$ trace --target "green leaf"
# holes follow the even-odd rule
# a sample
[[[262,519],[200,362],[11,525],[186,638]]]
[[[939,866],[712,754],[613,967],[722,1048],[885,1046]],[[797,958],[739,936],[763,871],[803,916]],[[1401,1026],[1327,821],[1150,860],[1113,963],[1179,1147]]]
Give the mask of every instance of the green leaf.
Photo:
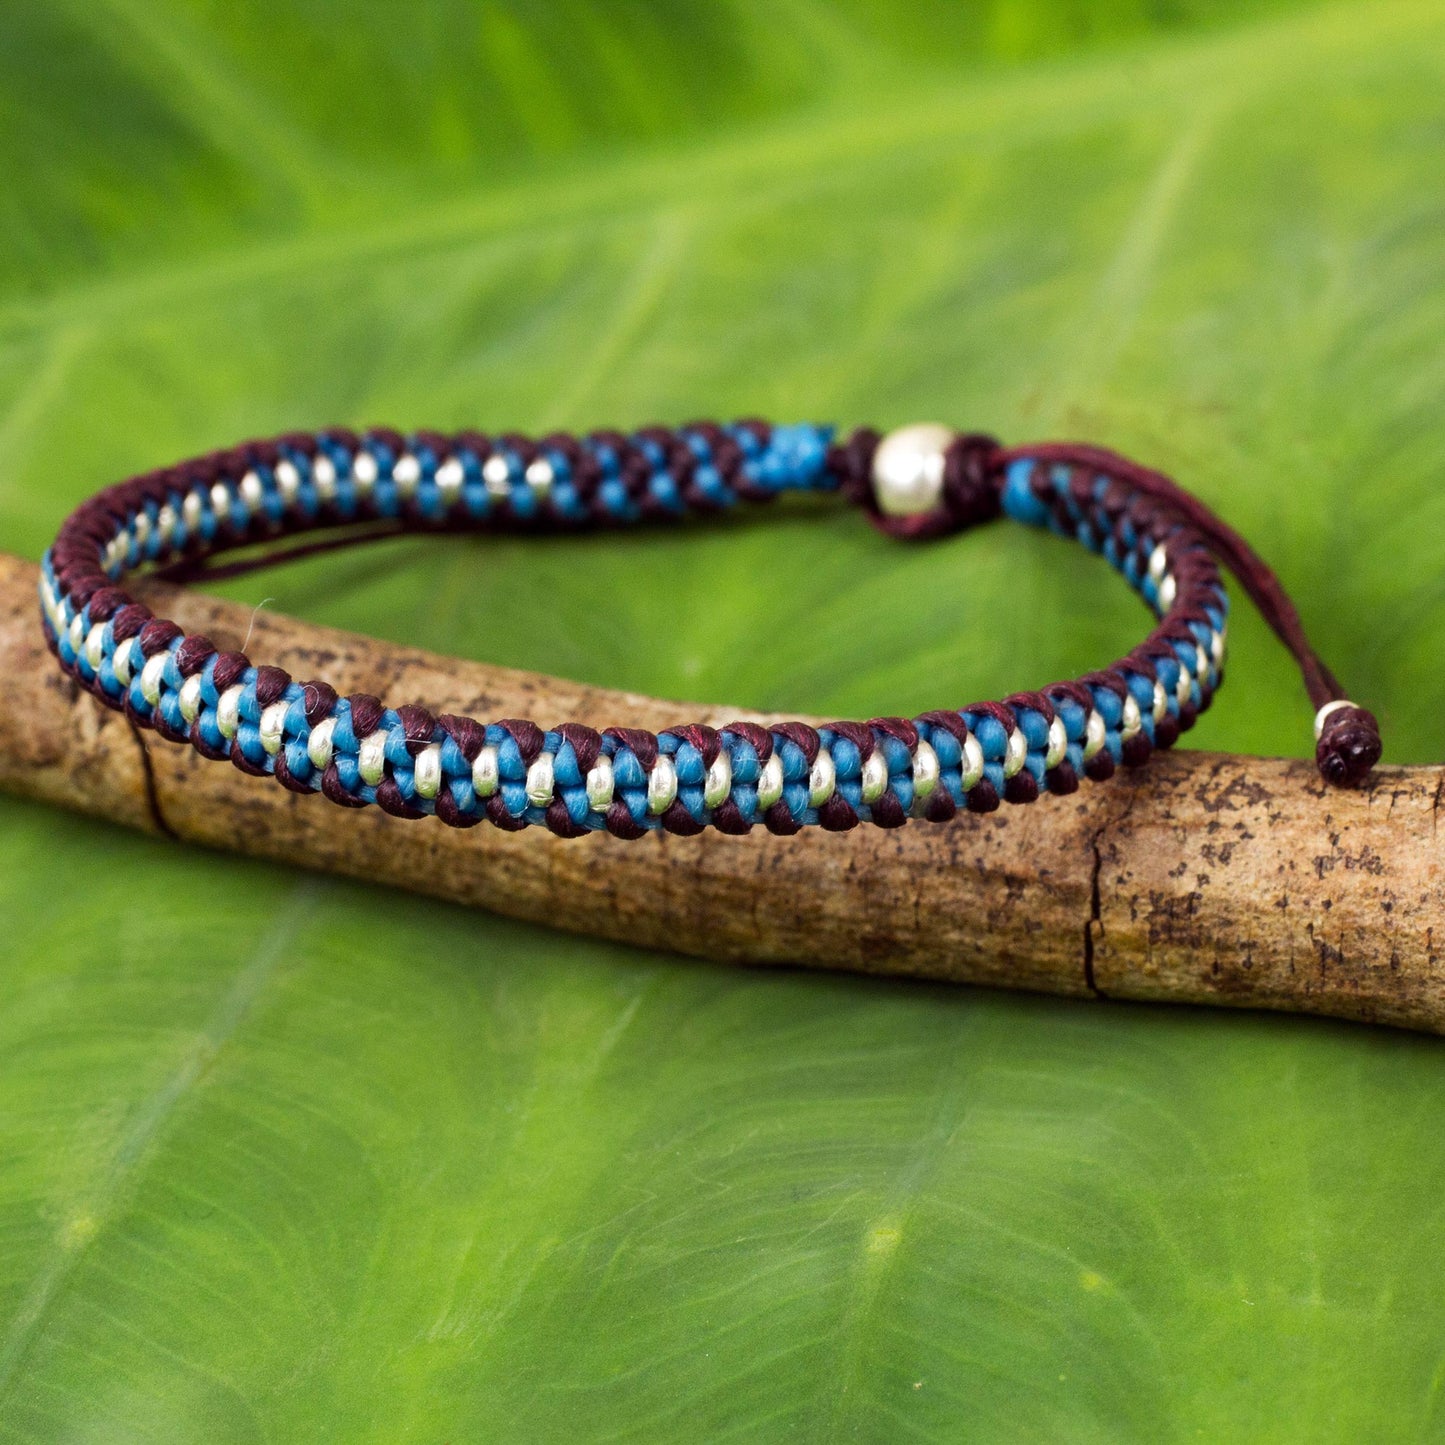
[[[563,937],[462,911],[131,836],[13,802],[0,807],[0,1438],[19,1441],[1411,1439],[1440,1433],[1445,1066],[1435,1041],[1318,1022],[1061,1002],[822,976],[740,972]],[[374,6],[113,0],[0,11],[0,542],[37,557],[68,507],[108,479],[249,435],[337,422],[540,428],[752,413],[890,424],[934,415],[1015,438],[1081,435],[1171,469],[1265,547],[1336,670],[1381,714],[1393,760],[1439,756],[1441,594],[1445,16],[1427,0],[1330,9],[995,0],[962,16],[942,2]],[[1005,526],[920,549],[886,544],[851,516],[797,508],[733,526],[557,541],[405,541],[233,583],[235,597],[430,647],[652,692],[847,715],[954,705],[1097,666],[1139,633],[1138,604],[1082,551]],[[1194,737],[1200,746],[1293,753],[1308,749],[1309,707],[1281,649],[1241,605],[1229,685]]]

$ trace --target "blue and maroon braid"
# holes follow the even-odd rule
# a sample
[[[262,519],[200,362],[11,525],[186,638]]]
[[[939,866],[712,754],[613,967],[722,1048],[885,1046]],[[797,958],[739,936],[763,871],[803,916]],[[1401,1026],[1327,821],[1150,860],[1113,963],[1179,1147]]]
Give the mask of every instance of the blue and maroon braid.
[[[890,827],[1076,791],[1082,776],[1099,782],[1173,744],[1209,704],[1221,680],[1228,605],[1217,564],[1227,565],[1298,660],[1317,716],[1317,763],[1329,783],[1358,786],[1380,755],[1376,720],[1349,700],[1309,647],[1296,611],[1271,573],[1242,539],[1167,478],[1101,449],[1071,444],[1004,448],[987,436],[947,433],[915,471],[933,483],[922,505],[900,507],[880,484],[881,437],[867,428],[837,439],[831,427],[746,421],[572,436],[334,430],[250,443],[136,477],[100,493],[70,516],[43,562],[41,595],[47,639],[65,671],[110,707],[207,757],[351,808],[374,803],[395,816],[517,830],[537,823],[564,837],[599,831],[634,839],[650,831],[747,833],[756,823],[785,836],[813,824],[839,832],[864,822]],[[405,532],[475,529],[569,530],[727,511],[792,491],[837,493],[861,506],[883,531],[903,539],[937,536],[1003,515],[1077,539],[1106,557],[1141,594],[1160,620],[1144,642],[1106,670],[997,701],[867,722],[689,725],[661,732],[436,715],[417,703],[394,708],[367,694],[340,695],[323,680],[300,681],[155,616],[118,585],[127,572],[146,566],[175,575],[223,575],[309,551]],[[233,549],[330,528],[332,536],[203,572],[198,564]]]

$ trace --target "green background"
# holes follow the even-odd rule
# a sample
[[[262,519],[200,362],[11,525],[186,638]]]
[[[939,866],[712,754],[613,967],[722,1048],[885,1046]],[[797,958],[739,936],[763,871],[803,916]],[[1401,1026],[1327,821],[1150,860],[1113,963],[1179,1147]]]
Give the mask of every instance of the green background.
[[[747,973],[560,936],[456,909],[133,837],[99,824],[6,801],[0,825],[0,1437],[7,1441],[1378,1440],[1445,1436],[1445,1060],[1436,1041],[1312,1021],[1072,1003],[788,973]],[[1172,469],[1261,545],[1295,593],[1321,650],[1382,718],[1394,762],[1440,755],[1445,293],[1445,8],[1420,0],[1340,7],[1073,0],[764,0],[344,7],[315,0],[26,0],[0,7],[0,546],[37,558],[67,508],[107,479],[253,434],[336,423],[543,428],[752,413],[890,424],[934,416],[1023,438],[1081,435]],[[234,583],[243,599],[434,648],[651,692],[846,715],[936,708],[1083,671],[1127,647],[1144,618],[1124,587],[1078,549],[1006,526],[921,549],[890,546],[850,516],[783,511],[728,527],[557,542],[411,541]],[[1200,746],[1293,754],[1309,748],[1309,705],[1283,652],[1241,605],[1229,688],[1194,736]]]

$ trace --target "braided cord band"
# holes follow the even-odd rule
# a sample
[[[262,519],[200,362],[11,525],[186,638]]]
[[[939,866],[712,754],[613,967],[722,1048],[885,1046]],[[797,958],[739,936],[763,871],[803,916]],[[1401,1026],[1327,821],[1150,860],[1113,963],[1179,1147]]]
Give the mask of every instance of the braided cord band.
[[[1166,481],[1107,453],[1056,447],[1005,451],[986,437],[956,436],[923,459],[924,504],[890,512],[888,492],[875,488],[883,448],[869,430],[835,441],[832,428],[745,422],[576,437],[332,431],[254,443],[137,477],[100,493],[71,516],[42,564],[41,601],[47,637],[64,670],[110,707],[205,756],[349,807],[374,804],[402,818],[433,814],[454,827],[486,821],[512,831],[537,823],[565,837],[601,830],[632,839],[651,831],[745,833],[759,822],[775,833],[949,819],[962,807],[979,813],[1109,777],[1118,765],[1137,766],[1192,725],[1220,683],[1228,606],[1215,558],[1236,537]],[[1001,514],[1075,538],[1106,557],[1141,594],[1160,620],[1145,642],[1107,670],[996,702],[864,723],[684,726],[663,732],[434,715],[421,705],[391,707],[366,694],[340,696],[323,680],[300,681],[158,618],[117,584],[140,566],[186,571],[210,556],[283,536],[351,526],[352,534],[295,551],[406,531],[499,527],[565,529],[721,511],[791,491],[839,492],[861,503],[885,532],[925,537]],[[1327,713],[1323,753],[1368,714],[1346,702]]]

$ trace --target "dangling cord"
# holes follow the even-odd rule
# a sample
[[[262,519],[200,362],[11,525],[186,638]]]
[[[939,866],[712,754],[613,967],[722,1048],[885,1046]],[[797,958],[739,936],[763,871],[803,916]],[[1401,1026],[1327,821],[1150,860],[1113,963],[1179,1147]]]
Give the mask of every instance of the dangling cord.
[[[1376,717],[1347,697],[1340,683],[1312,649],[1295,606],[1270,568],[1243,538],[1200,501],[1163,474],[1141,466],[1106,449],[1083,444],[1059,443],[1003,448],[990,436],[975,434],[961,435],[948,450],[940,506],[927,514],[901,518],[880,514],[872,489],[871,462],[880,437],[870,429],[860,429],[834,447],[829,459],[844,494],[864,509],[878,528],[893,537],[924,538],[964,528],[999,515],[1001,491],[1010,463],[1022,460],[1088,470],[1116,480],[1153,500],[1204,536],[1216,556],[1232,573],[1298,664],[1316,716],[1316,763],[1323,778],[1334,786],[1359,787],[1381,756],[1382,746]]]

